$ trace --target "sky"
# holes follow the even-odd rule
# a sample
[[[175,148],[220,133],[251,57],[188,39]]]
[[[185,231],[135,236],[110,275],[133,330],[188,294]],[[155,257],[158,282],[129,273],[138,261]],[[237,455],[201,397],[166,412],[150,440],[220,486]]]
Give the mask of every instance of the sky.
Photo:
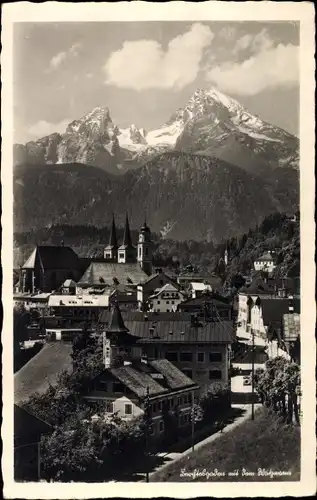
[[[299,125],[299,24],[294,22],[207,22],[203,21],[183,22],[160,22],[14,23],[13,82],[14,114],[14,140],[21,143],[39,138],[54,132],[64,132],[69,122],[82,116],[97,106],[108,106],[113,122],[120,127],[127,127],[133,123],[148,130],[162,126],[178,108],[185,106],[188,100],[197,89],[215,87],[224,93],[236,99],[253,114],[298,136]]]

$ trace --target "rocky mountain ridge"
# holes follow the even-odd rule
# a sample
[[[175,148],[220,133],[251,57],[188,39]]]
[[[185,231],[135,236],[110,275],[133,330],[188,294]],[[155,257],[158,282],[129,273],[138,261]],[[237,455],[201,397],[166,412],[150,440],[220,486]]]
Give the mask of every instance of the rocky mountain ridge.
[[[119,174],[141,166],[159,154],[172,151],[177,151],[217,157],[246,170],[265,174],[266,168],[288,167],[298,169],[299,159],[299,143],[298,139],[280,128],[266,123],[250,113],[235,100],[212,88],[208,90],[198,89],[183,108],[178,109],[165,124],[154,130],[146,131],[134,124],[126,128],[120,128],[113,122],[109,108],[105,106],[97,107],[79,119],[73,121],[68,125],[64,134],[55,133],[24,145],[18,144],[14,145],[15,164],[56,164],[79,163],[98,167],[112,174]]]

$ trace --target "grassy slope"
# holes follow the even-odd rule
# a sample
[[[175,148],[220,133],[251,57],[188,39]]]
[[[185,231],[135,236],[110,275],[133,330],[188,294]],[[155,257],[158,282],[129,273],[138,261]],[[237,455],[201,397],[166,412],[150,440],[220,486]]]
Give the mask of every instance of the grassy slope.
[[[276,471],[292,471],[291,476],[275,476],[274,481],[293,481],[300,480],[300,428],[288,426],[278,420],[277,416],[266,409],[262,408],[256,412],[254,421],[249,420],[237,427],[230,433],[222,435],[214,442],[187,456],[155,474],[151,479],[152,482],[170,481],[168,482],[193,481],[193,477],[180,477],[182,468],[188,472],[197,469],[201,471],[205,469],[210,472],[217,470],[226,473],[226,477],[197,477],[194,481],[268,481],[273,481],[269,477],[256,475],[258,468]],[[237,469],[241,472],[238,477],[228,477],[228,473]],[[255,472],[255,476],[242,476],[242,468],[250,472]]]

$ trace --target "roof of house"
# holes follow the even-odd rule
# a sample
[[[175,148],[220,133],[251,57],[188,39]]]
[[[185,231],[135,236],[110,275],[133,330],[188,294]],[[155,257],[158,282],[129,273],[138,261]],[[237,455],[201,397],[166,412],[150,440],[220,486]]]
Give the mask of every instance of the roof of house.
[[[36,247],[31,254],[22,267],[22,269],[33,269],[36,263],[36,259],[39,259],[40,264],[42,265],[44,269],[77,269],[79,266],[79,259],[77,255],[72,248],[64,246],[45,246],[41,245]]]
[[[162,287],[155,290],[154,294],[149,297],[149,299],[159,296],[163,293],[166,292],[179,292],[179,287],[175,287],[175,286],[169,283],[167,283]]]
[[[72,350],[72,345],[60,341],[58,342],[48,343],[14,375],[14,400],[17,404],[28,399],[34,392],[42,393],[46,391],[50,385],[55,385],[59,376],[60,372],[65,370],[72,371],[72,360],[71,356]]]
[[[261,301],[262,315],[264,325],[280,326],[282,325],[283,315],[289,313],[289,309],[290,303],[289,299],[279,298],[273,299],[266,299]],[[293,299],[294,308],[294,312],[299,312],[300,308],[300,303],[299,299]]]
[[[148,276],[142,269],[138,263],[124,263],[96,262],[92,262],[87,269],[77,284],[78,286],[87,285],[104,285],[113,286],[115,280],[120,284],[127,284],[135,286],[140,283],[148,280]]]
[[[148,364],[164,376],[168,385],[170,389],[174,390],[178,390],[182,389],[196,385],[192,379],[188,377],[172,363],[166,359],[154,359],[156,360],[149,361]]]
[[[267,283],[262,278],[258,278],[253,280],[251,284],[248,286],[244,286],[240,289],[239,293],[245,293],[249,295],[266,294],[271,294],[271,295],[275,294],[275,288],[271,284]]]
[[[49,424],[38,418],[38,417],[24,409],[24,408],[14,403],[14,441],[32,442],[37,439],[39,440],[41,435],[49,432],[53,429]]]
[[[195,298],[190,298],[179,304],[178,309],[180,310],[184,307],[189,306],[193,306],[204,305],[204,303],[212,303],[216,306],[223,307],[230,307],[230,301],[225,297],[218,295],[209,294],[205,294]]]
[[[202,291],[206,290],[211,289],[211,286],[208,284],[207,284],[200,282],[191,282],[190,284],[192,289],[196,291]]]
[[[178,289],[180,289],[180,287],[179,285],[174,278],[171,277],[163,271],[161,270],[158,272],[156,272],[151,275],[147,277],[146,281],[138,284],[146,285],[156,278],[163,275],[166,278]]]
[[[63,284],[62,286],[65,287],[76,287],[76,282],[72,279],[66,279]]]
[[[168,392],[168,389],[163,387],[148,374],[142,371],[137,370],[136,368],[131,365],[126,365],[115,368],[109,369],[110,373],[114,376],[140,398],[146,397],[148,388],[150,396],[162,394]]]
[[[114,333],[119,333],[121,332],[126,333],[128,330],[124,323],[118,303],[116,302],[113,307],[111,311],[111,313],[109,323],[107,327],[107,333],[113,332]]]
[[[300,335],[300,314],[298,313],[288,313],[283,315],[283,336],[285,341],[291,342],[295,342],[296,340]]]
[[[271,253],[267,252],[268,253],[263,254],[259,257],[256,259],[254,260],[257,261],[265,261],[269,262],[274,261],[274,257]]]
[[[71,295],[62,294],[58,295],[50,295],[48,302],[49,307],[109,307],[109,295],[105,294],[95,295],[87,294],[79,296],[77,295]]]

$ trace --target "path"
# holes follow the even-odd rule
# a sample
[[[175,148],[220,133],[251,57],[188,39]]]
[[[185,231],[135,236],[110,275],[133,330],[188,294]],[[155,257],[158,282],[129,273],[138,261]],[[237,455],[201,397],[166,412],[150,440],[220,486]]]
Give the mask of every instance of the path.
[[[219,431],[209,436],[195,445],[194,447],[194,451],[198,450],[204,446],[216,440],[223,434],[230,432],[235,428],[251,417],[251,405],[234,405],[233,403],[232,408],[242,409],[244,412],[241,416],[237,417],[232,423],[230,423],[223,428],[222,432]],[[162,464],[149,474],[149,481],[154,480],[154,477],[157,472],[168,467],[172,463],[174,463],[184,457],[192,453],[192,447],[181,453],[163,453],[159,455],[167,462]],[[256,404],[255,409],[261,406],[260,404]],[[142,482],[146,482],[144,478]]]

